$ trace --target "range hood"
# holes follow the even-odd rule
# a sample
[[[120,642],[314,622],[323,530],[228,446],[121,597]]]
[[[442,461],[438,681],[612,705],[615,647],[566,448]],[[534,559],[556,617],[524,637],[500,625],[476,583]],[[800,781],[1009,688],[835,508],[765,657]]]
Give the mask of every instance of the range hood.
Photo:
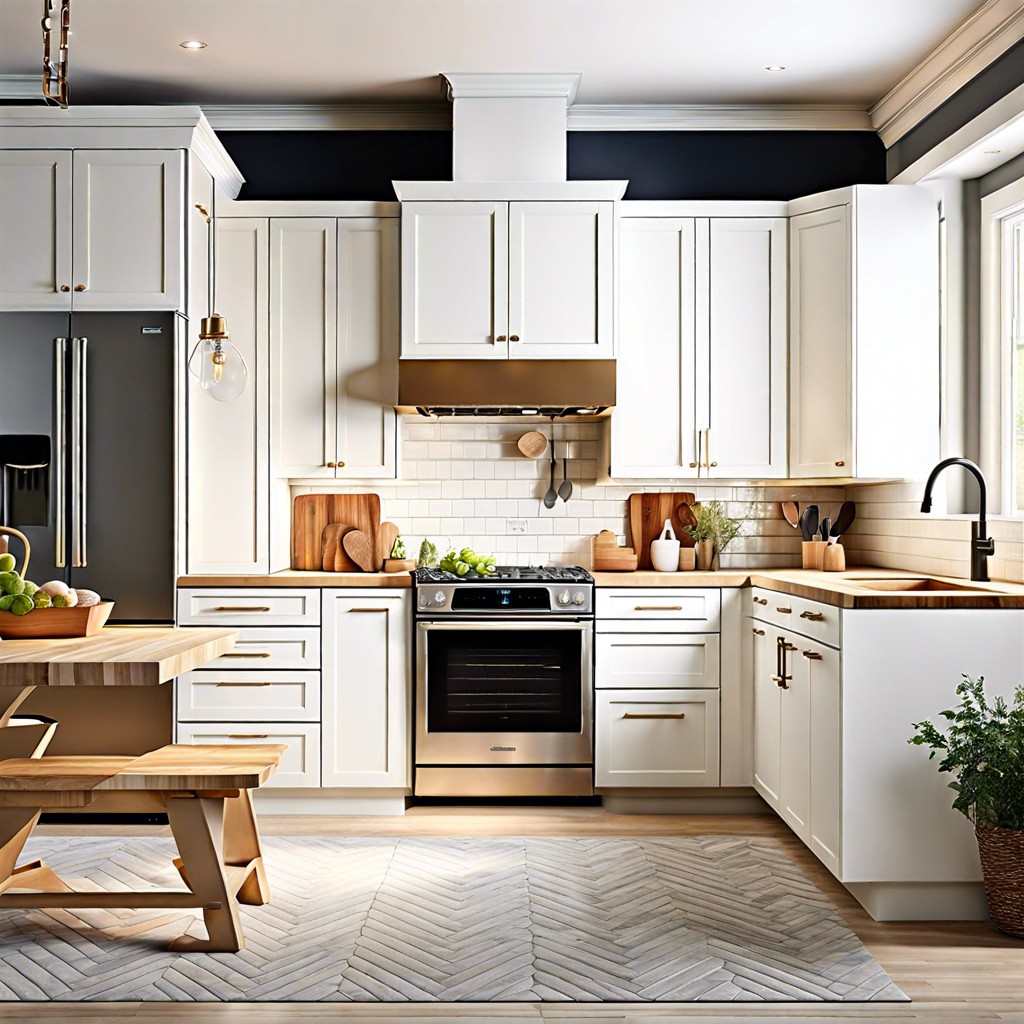
[[[484,360],[408,359],[400,361],[398,412],[433,416],[531,416],[589,418],[600,416],[615,404],[615,360]]]

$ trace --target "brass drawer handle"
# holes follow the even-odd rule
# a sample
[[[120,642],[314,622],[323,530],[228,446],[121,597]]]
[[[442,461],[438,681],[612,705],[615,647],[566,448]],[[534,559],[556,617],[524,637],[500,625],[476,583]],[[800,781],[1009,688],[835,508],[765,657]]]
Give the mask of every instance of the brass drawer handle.
[[[220,681],[215,684],[218,687],[268,687],[275,684],[270,681]]]
[[[639,612],[642,611],[682,611],[682,606],[676,605],[674,606],[635,606],[634,610]]]
[[[753,631],[754,635],[761,636],[765,636],[765,631],[754,626]]]
[[[805,611],[800,614],[800,618],[815,622],[822,621],[824,620],[824,614],[820,612],[810,611]]]
[[[839,460],[835,462],[835,466],[838,467],[844,467],[845,465],[845,461],[843,460]]]
[[[231,659],[264,658],[264,659],[272,657],[271,652],[254,652],[250,653],[236,652],[229,652],[222,655],[220,657]]]
[[[515,343],[520,341],[520,337],[516,334],[509,335],[509,341]]]
[[[785,651],[793,651],[798,648],[787,641],[782,641],[780,645]]]
[[[819,653],[806,650],[802,652],[803,657],[809,660],[823,660],[823,655]]]
[[[330,461],[326,463],[326,467],[329,468],[336,468],[336,462],[332,461]]]
[[[497,343],[506,343],[507,339],[506,335],[500,335],[495,339]]]
[[[621,717],[624,719],[667,719],[680,720],[685,718],[685,712],[673,713],[641,713],[625,712]]]
[[[785,614],[789,614],[792,612],[792,608],[788,607],[776,606],[777,612]]]
[[[237,740],[262,739],[268,739],[270,734],[229,734],[227,738]]]
[[[386,607],[376,608],[378,607],[360,607],[348,609],[349,613],[379,613],[388,614],[390,609]]]
[[[84,284],[78,284],[74,286],[74,291],[80,293],[87,291],[87,286]]]
[[[216,606],[214,609],[215,612],[245,612],[264,613],[272,611],[269,606]]]
[[[780,688],[786,690],[790,688],[787,681],[793,677],[789,676],[772,676],[772,681]]]
[[[754,603],[766,606],[768,604],[768,600],[764,598],[760,598],[754,595],[753,600]]]

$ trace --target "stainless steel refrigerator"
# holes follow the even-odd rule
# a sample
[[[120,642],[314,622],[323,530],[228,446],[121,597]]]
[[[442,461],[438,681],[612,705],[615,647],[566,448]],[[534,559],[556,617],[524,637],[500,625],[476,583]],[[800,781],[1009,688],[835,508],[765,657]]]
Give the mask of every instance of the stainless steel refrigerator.
[[[38,583],[60,578],[73,587],[92,589],[115,602],[112,623],[171,623],[174,617],[175,543],[174,398],[176,313],[0,313],[0,524],[20,528],[33,544],[28,576]]]

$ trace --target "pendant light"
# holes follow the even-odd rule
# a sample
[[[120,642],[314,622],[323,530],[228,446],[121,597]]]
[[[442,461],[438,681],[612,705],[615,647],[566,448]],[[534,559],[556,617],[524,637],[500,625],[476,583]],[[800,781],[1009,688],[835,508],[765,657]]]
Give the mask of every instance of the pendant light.
[[[216,227],[208,211],[200,204],[195,205],[208,224],[208,303],[209,315],[202,319],[197,343],[189,359],[189,370],[199,381],[201,388],[215,400],[225,402],[239,397],[245,389],[248,373],[242,353],[231,342],[225,318],[215,311],[216,257]]]

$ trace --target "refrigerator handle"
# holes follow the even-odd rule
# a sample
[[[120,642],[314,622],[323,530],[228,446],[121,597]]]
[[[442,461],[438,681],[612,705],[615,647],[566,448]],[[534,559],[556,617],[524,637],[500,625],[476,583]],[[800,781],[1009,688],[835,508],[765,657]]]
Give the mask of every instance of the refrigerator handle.
[[[65,375],[67,339],[59,336],[55,341],[55,394],[54,407],[55,413],[54,452],[51,460],[54,466],[55,480],[55,567],[60,568],[66,567],[67,554],[66,549],[66,525],[65,521],[66,501],[66,388]]]
[[[72,567],[87,567],[87,356],[88,337],[72,338],[72,424],[73,428],[71,500],[72,510]]]

